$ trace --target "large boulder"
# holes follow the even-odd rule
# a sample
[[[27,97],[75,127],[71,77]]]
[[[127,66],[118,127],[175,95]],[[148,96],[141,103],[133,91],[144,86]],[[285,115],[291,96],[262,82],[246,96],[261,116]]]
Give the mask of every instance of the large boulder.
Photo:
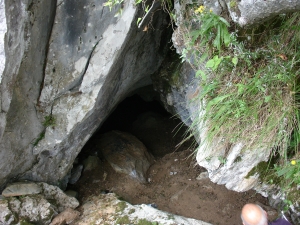
[[[128,133],[117,131],[114,131],[103,134],[97,142],[97,147],[102,153],[105,158],[110,164],[114,169],[115,171],[126,174],[137,180],[142,183],[147,183],[147,179],[146,174],[150,166],[154,161],[153,157],[147,150],[143,143],[134,136]]]
[[[143,31],[144,27],[138,28],[136,23],[142,12],[135,6],[134,1],[127,1],[121,5],[113,7],[112,11],[107,7],[103,6],[104,0],[70,1],[50,0],[34,2],[6,1],[6,10],[8,30],[6,36],[6,65],[1,84],[0,145],[0,190],[4,187],[6,182],[18,179],[23,179],[47,182],[65,188],[68,181],[67,176],[71,170],[74,160],[84,145],[117,105],[121,101],[137,89],[151,83],[150,75],[155,72],[160,65],[167,50],[171,30],[166,28],[168,27],[167,14],[158,9],[149,24],[147,32]],[[122,14],[116,15],[122,6]]]

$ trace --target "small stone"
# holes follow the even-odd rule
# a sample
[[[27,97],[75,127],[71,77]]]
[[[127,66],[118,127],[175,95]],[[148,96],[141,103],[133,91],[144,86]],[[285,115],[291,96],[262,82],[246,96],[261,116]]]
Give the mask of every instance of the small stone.
[[[23,181],[25,182],[19,182],[13,183],[9,185],[3,190],[2,195],[5,197],[21,196],[24,195],[38,194],[42,191],[41,187],[35,183],[31,182],[27,182]]]
[[[209,178],[208,177],[208,172],[207,171],[205,172],[200,173],[198,177],[197,176],[196,180],[201,180]]]
[[[80,213],[77,211],[70,208],[68,208],[66,209],[55,217],[50,224],[51,225],[60,225],[69,224],[77,218],[79,217]]]

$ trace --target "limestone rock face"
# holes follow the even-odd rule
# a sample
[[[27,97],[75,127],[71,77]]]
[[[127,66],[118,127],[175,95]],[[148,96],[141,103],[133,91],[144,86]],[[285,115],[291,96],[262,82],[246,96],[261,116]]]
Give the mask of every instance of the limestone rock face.
[[[227,17],[229,15],[228,19],[229,19],[241,26],[250,26],[256,24],[260,24],[271,18],[280,14],[295,12],[300,10],[300,2],[297,0],[280,0],[276,1],[254,0],[213,0],[209,1],[205,0],[198,0],[199,6],[202,5],[209,9],[212,9],[214,13]],[[175,0],[175,8],[178,13],[176,17],[177,22],[181,23],[184,17],[181,13],[185,10],[185,5],[191,4],[196,2],[188,1],[181,1]]]
[[[4,0],[0,0],[0,82],[1,80],[1,79],[5,64],[5,60],[4,43],[4,38],[6,31],[7,27],[6,26],[6,19],[5,15]]]
[[[150,166],[154,160],[153,156],[149,153],[143,143],[134,136],[128,133],[117,131],[113,131],[103,135],[97,143],[97,147],[103,154],[105,158],[116,171],[122,173],[128,174],[128,175],[142,183],[147,183],[146,173]]]
[[[166,19],[167,15],[163,10],[158,10],[151,21],[151,25],[154,29],[149,28],[147,32],[143,32],[144,26],[140,30],[135,23],[142,12],[135,5],[133,1],[126,1],[122,8],[122,15],[114,17],[120,6],[115,7],[110,13],[109,8],[103,6],[104,0],[70,1],[50,0],[37,2],[25,1],[6,1],[6,10],[8,30],[6,36],[6,65],[1,85],[0,142],[0,190],[4,187],[5,183],[16,179],[40,181],[58,185],[64,189],[68,181],[67,176],[71,170],[74,160],[86,142],[121,100],[128,96],[136,89],[151,83],[150,75],[155,72],[160,65],[168,48],[167,44],[170,38],[170,30],[166,29],[168,23]]]
[[[260,149],[247,149],[246,151],[242,151],[243,143],[237,143],[229,148],[221,143],[220,140],[214,140],[219,143],[218,145],[218,149],[212,148],[206,148],[206,144],[201,144],[197,150],[196,158],[199,165],[207,169],[210,179],[217,184],[223,184],[229,189],[234,190],[239,192],[248,190],[254,187],[258,184],[258,175],[254,175],[246,179],[245,178],[252,168],[262,161],[267,161],[269,156],[270,155]],[[162,101],[166,109],[173,114],[178,115],[185,124],[190,125],[202,113],[200,102],[195,98],[201,90],[200,81],[195,76],[195,72],[188,63],[177,64],[178,58],[177,57],[170,59],[169,63],[166,61],[158,73],[153,76],[154,85],[155,89],[160,91]],[[206,139],[206,131],[200,124],[194,132],[195,136],[199,144],[200,142]]]
[[[212,225],[206,222],[190,218],[188,218],[168,213],[154,208],[148,205],[143,204],[141,205],[132,205],[126,202],[119,200],[115,194],[111,193],[105,195],[93,196],[87,201],[82,204],[83,212],[79,219],[73,222],[72,224],[77,225],[100,224],[107,224],[111,225],[116,224],[159,224],[170,225],[174,224],[189,225]]]
[[[0,224],[16,224],[22,220],[29,222],[40,224],[49,224],[54,216],[66,209],[70,209],[67,212],[71,211],[78,216],[78,212],[70,210],[76,208],[80,203],[73,197],[69,197],[61,190],[57,187],[43,183],[23,182],[19,182],[8,185],[6,189],[3,191],[2,196],[6,195],[7,197],[0,200]]]

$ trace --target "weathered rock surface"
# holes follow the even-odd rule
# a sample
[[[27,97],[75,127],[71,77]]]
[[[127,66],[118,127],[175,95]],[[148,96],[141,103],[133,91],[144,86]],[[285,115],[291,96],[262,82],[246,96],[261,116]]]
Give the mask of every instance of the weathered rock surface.
[[[22,219],[23,219],[29,222],[41,224],[49,224],[54,216],[63,211],[69,208],[73,209],[79,206],[79,202],[73,197],[69,197],[61,190],[57,187],[43,183],[18,182],[10,185],[2,192],[9,193],[8,197],[0,200],[0,224],[15,224]],[[10,197],[12,196],[21,196],[19,197]],[[74,213],[77,215],[79,213]]]
[[[26,180],[41,181],[58,185],[65,189],[71,168],[76,157],[85,143],[103,122],[120,101],[137,89],[151,83],[150,75],[155,72],[160,65],[166,53],[171,30],[166,28],[168,24],[167,15],[163,10],[158,10],[151,21],[151,28],[146,32],[136,26],[137,18],[141,16],[139,10],[132,1],[125,2],[122,9],[123,13],[117,17],[113,16],[120,9],[116,7],[110,12],[109,8],[103,6],[104,0],[95,1],[91,0],[73,2],[57,0],[35,2],[6,1],[6,10],[8,30],[6,37],[6,65],[1,85],[0,144],[0,190],[4,187],[6,182],[11,181],[15,178]],[[48,118],[53,118],[54,123],[50,125],[43,122]]]
[[[249,26],[257,24],[262,24],[267,20],[272,18],[280,14],[295,12],[300,10],[300,2],[297,0],[272,0],[268,1],[262,0],[213,0],[209,1],[205,0],[199,0],[197,5],[204,5],[208,9],[212,9],[215,13],[226,17],[241,26]],[[174,4],[177,12],[182,11],[176,17],[177,22],[179,23],[183,22],[185,6],[189,4],[193,4],[196,2],[190,1],[181,1],[176,0]]]
[[[2,75],[4,68],[5,64],[5,60],[4,43],[4,38],[6,31],[6,22],[5,11],[4,0],[0,0],[0,83],[1,81]]]
[[[161,211],[150,206],[144,204],[140,205],[132,205],[126,202],[119,200],[115,194],[111,193],[110,194],[106,194],[92,197],[82,204],[83,214],[79,217],[80,218],[71,224],[77,225],[100,224],[158,224],[171,225],[175,224],[188,225],[211,225],[205,222],[189,218],[187,218]]]
[[[38,184],[30,182],[17,182],[9,185],[3,190],[2,195],[5,197],[20,196],[24,195],[37,194],[41,193],[42,189]]]
[[[117,131],[114,131],[103,134],[97,143],[97,148],[102,152],[104,157],[117,172],[128,174],[128,175],[142,183],[147,183],[147,179],[146,175],[147,171],[154,160],[153,156],[149,153],[143,143],[134,136],[128,133]]]
[[[74,167],[71,171],[71,175],[69,181],[70,184],[75,184],[79,179],[81,175],[83,169],[83,165],[78,165]]]
[[[252,149],[242,150],[243,144],[241,143],[237,143],[229,147],[223,145],[220,141],[217,148],[209,148],[202,142],[197,151],[196,159],[199,165],[207,169],[210,178],[214,183],[223,184],[229,189],[237,191],[245,191],[255,187],[258,183],[258,175],[254,175],[246,179],[245,178],[252,168],[262,161],[267,161],[269,156],[266,152],[259,149]],[[165,62],[159,73],[155,74],[153,77],[155,90],[160,90],[161,100],[168,111],[179,116],[183,122],[189,125],[202,113],[200,103],[195,98],[201,89],[200,82],[195,76],[195,71],[188,63],[184,63],[180,66],[176,63],[180,59],[176,56],[168,62]],[[206,131],[204,125],[199,124],[195,133],[195,137],[199,143],[206,138]],[[226,159],[224,164],[220,159]]]
[[[68,208],[56,216],[54,218],[50,224],[51,225],[62,225],[69,224],[79,217],[80,213],[77,211],[70,208]]]

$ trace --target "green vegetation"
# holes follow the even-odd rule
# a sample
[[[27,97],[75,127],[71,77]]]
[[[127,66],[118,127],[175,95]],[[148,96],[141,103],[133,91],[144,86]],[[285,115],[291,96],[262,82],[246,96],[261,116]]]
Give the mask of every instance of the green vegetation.
[[[44,127],[55,126],[56,121],[54,116],[52,114],[48,116],[45,116],[43,124]]]
[[[181,55],[183,61],[189,62],[196,72],[196,76],[200,81],[201,89],[193,101],[200,102],[199,110],[190,127],[191,135],[197,135],[201,129],[206,131],[206,139],[201,141],[201,145],[207,148],[218,149],[223,146],[230,146],[236,143],[243,143],[244,149],[260,149],[268,154],[271,148],[271,160],[267,163],[258,164],[247,176],[258,172],[264,182],[279,184],[288,196],[287,202],[300,200],[300,196],[295,194],[296,187],[300,184],[300,155],[298,151],[300,140],[299,117],[299,103],[300,45],[300,13],[286,14],[274,18],[263,25],[245,29],[235,27],[223,18],[202,6],[187,5],[184,27],[181,31],[181,37],[184,43],[184,48]],[[142,4],[145,14],[137,21],[138,26],[148,12],[151,6],[146,4],[144,0],[137,0],[136,4]],[[169,13],[171,18],[176,19],[171,9],[173,3],[163,0],[164,10]],[[108,0],[107,6],[111,7],[123,1]],[[228,5],[233,9],[237,7],[237,2],[233,0]],[[226,158],[218,157],[221,163],[226,164]],[[240,161],[241,157],[235,161]]]
[[[130,224],[131,221],[130,221],[128,216],[126,215],[122,217],[121,217],[116,220],[116,224]]]
[[[207,138],[200,143],[207,148],[217,149],[222,146],[230,146],[235,143],[243,143],[246,149],[259,149],[268,153],[272,148],[272,155],[276,155],[278,160],[267,167],[268,174],[260,173],[270,183],[276,181],[275,177],[282,178],[280,184],[287,194],[300,183],[300,157],[298,153],[299,139],[299,88],[300,60],[300,13],[283,15],[272,20],[265,26],[247,29],[242,29],[238,32],[229,32],[237,29],[233,27],[223,18],[202,6],[195,8],[191,7],[186,13],[187,21],[192,21],[186,25],[181,34],[185,44],[185,48],[182,52],[182,60],[190,63],[196,72],[196,76],[201,80],[201,90],[194,100],[200,102],[200,108],[197,116],[194,120],[190,130],[195,134],[200,130],[207,130]],[[218,158],[222,163],[226,163],[223,158]]]
[[[21,219],[19,222],[20,225],[33,225],[33,224],[27,221],[28,220]]]
[[[158,225],[158,223],[156,222],[151,222],[145,219],[142,219],[138,220],[138,221],[137,225]]]
[[[135,209],[130,209],[128,213],[129,214],[133,214],[135,211]]]
[[[124,211],[124,210],[127,206],[127,205],[125,201],[121,201],[117,204],[117,208],[116,212],[120,212]]]
[[[36,138],[32,144],[34,145],[32,146],[37,146],[39,142],[43,139],[44,139],[45,135],[45,129],[44,131],[40,133],[37,139]]]
[[[50,127],[54,127],[56,122],[55,117],[52,115],[48,115],[50,116],[46,116],[44,117],[44,121],[43,123],[44,129],[39,135],[33,142],[32,144],[33,146],[37,146],[39,142],[43,139],[44,139],[46,131],[46,128],[52,126]]]

